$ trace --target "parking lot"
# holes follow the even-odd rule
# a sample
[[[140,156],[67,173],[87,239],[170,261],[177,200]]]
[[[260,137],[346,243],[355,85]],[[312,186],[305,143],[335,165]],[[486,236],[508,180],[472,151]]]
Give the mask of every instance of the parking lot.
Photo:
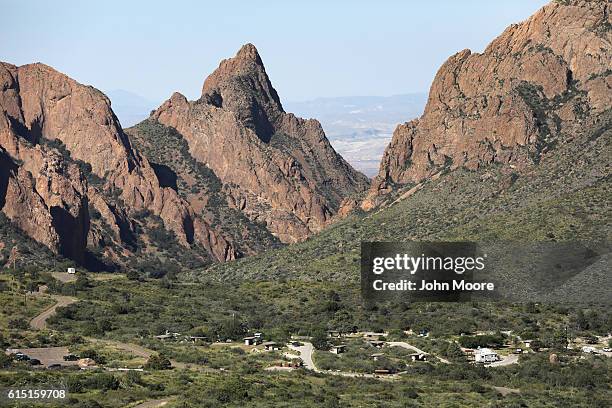
[[[46,367],[52,364],[60,364],[63,366],[73,366],[77,365],[77,361],[64,361],[63,356],[70,354],[67,347],[48,347],[46,348],[34,348],[12,349],[7,350],[8,354],[20,352],[25,354],[31,358],[40,360],[42,366]]]

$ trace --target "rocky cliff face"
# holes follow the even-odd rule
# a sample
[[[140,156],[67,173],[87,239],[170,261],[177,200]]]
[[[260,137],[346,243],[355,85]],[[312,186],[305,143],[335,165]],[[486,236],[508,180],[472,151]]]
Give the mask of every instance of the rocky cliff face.
[[[246,44],[235,58],[224,61],[205,82],[201,98],[191,103],[178,93],[161,106],[149,119],[125,133],[111,109],[109,98],[91,86],[82,85],[42,63],[18,66],[0,62],[0,211],[26,235],[58,253],[87,266],[94,260],[123,266],[144,262],[159,268],[159,256],[193,267],[209,261],[225,261],[278,246],[281,242],[295,242],[322,228],[337,210],[344,197],[367,189],[368,180],[349,166],[332,148],[317,121],[300,119],[284,112],[278,96],[271,84],[255,47]]]
[[[162,188],[148,161],[132,148],[110,107],[110,102],[102,93],[92,87],[84,86],[43,64],[33,64],[20,67],[0,63],[0,144],[2,148],[3,172],[0,206],[5,215],[30,236],[57,252],[82,263],[85,259],[88,242],[98,249],[105,250],[104,240],[95,239],[103,235],[102,226],[109,226],[116,236],[105,237],[106,241],[115,241],[120,248],[126,245],[126,236],[134,233],[130,215],[138,211],[149,211],[163,220],[164,227],[173,232],[182,245],[201,244],[213,259],[226,260],[235,256],[232,246],[219,233],[197,219],[189,206],[171,188]],[[92,211],[101,216],[100,228],[92,228],[90,217]]]
[[[241,48],[235,57],[222,62],[217,70],[204,81],[201,99],[189,102],[183,95],[176,93],[152,114],[151,119],[165,126],[176,129],[188,143],[190,154],[198,161],[211,169],[223,185],[223,191],[229,203],[253,221],[265,223],[267,229],[283,242],[296,242],[323,228],[337,210],[344,197],[364,190],[368,184],[367,178],[354,170],[334,151],[317,121],[301,119],[284,112],[280,100],[267,75],[259,54],[253,45],[247,44]]]
[[[7,152],[3,148],[0,154],[0,206],[5,215],[25,232],[56,252],[63,254],[83,263],[89,223],[87,215],[87,198],[84,193],[85,186],[77,166],[67,165],[59,155],[43,155],[40,150],[26,151],[28,165],[17,165]]]
[[[381,162],[380,171],[362,208],[371,208],[379,195],[391,191],[393,186],[420,182],[445,169],[467,168],[474,170],[497,162],[519,172],[546,159],[552,149],[571,140],[580,128],[597,120],[603,112],[610,109],[612,80],[610,68],[612,64],[611,47],[612,39],[610,1],[553,1],[523,23],[512,25],[480,54],[464,50],[449,58],[436,75],[425,111],[421,118],[398,126]]]

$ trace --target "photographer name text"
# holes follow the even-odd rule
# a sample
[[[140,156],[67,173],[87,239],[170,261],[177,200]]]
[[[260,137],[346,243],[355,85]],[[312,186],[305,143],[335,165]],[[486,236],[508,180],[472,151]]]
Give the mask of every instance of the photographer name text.
[[[372,284],[374,290],[379,291],[428,291],[426,292],[436,291],[495,291],[495,284],[491,282],[467,282],[463,280],[454,280],[452,282],[440,282],[436,280],[429,281],[425,280],[416,282],[407,280],[402,280],[395,282],[386,282],[382,280],[375,280]]]

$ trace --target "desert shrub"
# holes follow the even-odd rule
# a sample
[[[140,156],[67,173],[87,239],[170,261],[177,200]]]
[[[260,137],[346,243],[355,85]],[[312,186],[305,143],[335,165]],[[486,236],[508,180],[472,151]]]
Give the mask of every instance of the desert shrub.
[[[161,354],[154,354],[150,356],[145,365],[145,368],[156,370],[165,370],[171,368],[171,363],[169,359],[165,355]]]

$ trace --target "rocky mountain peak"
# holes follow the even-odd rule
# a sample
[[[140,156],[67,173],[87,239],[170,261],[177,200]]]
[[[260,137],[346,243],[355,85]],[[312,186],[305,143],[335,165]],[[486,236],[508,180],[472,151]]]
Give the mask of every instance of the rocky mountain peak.
[[[223,60],[215,71],[207,77],[203,85],[201,101],[234,112],[239,120],[246,126],[256,132],[260,139],[267,142],[274,132],[274,123],[278,118],[279,114],[284,112],[280,99],[267,74],[260,56],[255,46],[251,44],[245,44],[238,52],[234,58]]]
[[[191,102],[176,93],[153,113],[150,120],[164,126],[175,129],[189,146],[189,155],[212,171],[222,184],[227,201],[252,222],[264,223],[267,230],[282,242],[290,243],[302,240],[314,232],[320,231],[331,219],[345,197],[363,191],[369,184],[367,178],[352,168],[336,153],[327,139],[319,122],[315,120],[304,120],[284,111],[277,93],[273,87],[256,48],[248,43],[232,58],[222,61],[217,69],[205,80],[201,99]],[[144,133],[140,139],[147,140],[148,136]]]
[[[263,67],[263,63],[257,49],[252,43],[248,43],[243,45],[237,53],[235,59],[240,61],[244,61],[246,63],[253,63]]]

